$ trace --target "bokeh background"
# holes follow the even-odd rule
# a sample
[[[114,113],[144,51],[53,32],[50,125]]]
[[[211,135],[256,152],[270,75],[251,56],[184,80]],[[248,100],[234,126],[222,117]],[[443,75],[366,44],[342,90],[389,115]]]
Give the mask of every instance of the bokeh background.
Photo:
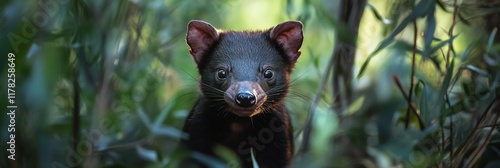
[[[500,113],[499,85],[500,77],[500,37],[497,32],[500,24],[500,0],[405,0],[369,1],[283,0],[270,1],[264,0],[215,1],[201,0],[39,0],[4,0],[0,2],[1,106],[7,114],[7,95],[8,53],[15,53],[16,99],[16,160],[7,159],[9,115],[0,114],[1,148],[0,167],[177,167],[180,161],[191,154],[179,146],[179,139],[185,137],[181,130],[185,119],[198,95],[198,74],[185,42],[186,25],[191,19],[204,20],[221,29],[244,30],[264,30],[288,20],[300,20],[304,25],[304,41],[301,55],[294,69],[292,86],[286,104],[290,111],[294,128],[296,152],[293,163],[295,167],[500,167],[500,138],[498,126]],[[215,167],[237,167],[237,164],[209,161]],[[235,157],[224,149],[221,153],[227,161]]]

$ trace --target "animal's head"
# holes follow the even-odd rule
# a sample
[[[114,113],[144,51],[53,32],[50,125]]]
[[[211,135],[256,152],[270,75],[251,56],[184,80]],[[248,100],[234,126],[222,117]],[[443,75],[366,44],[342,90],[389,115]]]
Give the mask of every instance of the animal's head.
[[[302,23],[295,21],[284,22],[266,31],[222,31],[218,30],[208,23],[201,21],[191,21],[188,25],[188,30],[186,40],[190,48],[190,53],[197,65],[200,76],[201,74],[200,88],[202,93],[210,102],[214,106],[218,106],[239,116],[253,116],[260,113],[265,112],[275,107],[275,105],[282,102],[287,93],[290,80],[290,74],[295,63],[300,55],[300,49],[303,40]]]

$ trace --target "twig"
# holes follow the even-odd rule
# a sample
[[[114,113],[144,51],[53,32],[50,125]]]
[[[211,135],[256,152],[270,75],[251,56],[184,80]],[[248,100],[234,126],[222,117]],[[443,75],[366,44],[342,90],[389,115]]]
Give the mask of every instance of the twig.
[[[73,89],[74,93],[73,102],[73,117],[72,138],[73,146],[72,146],[74,151],[78,151],[77,148],[80,141],[80,135],[79,137],[80,127],[80,118],[79,114],[80,106],[79,102],[80,102],[79,86],[77,78],[79,77],[78,72],[76,72],[73,78]],[[76,165],[77,168],[81,166],[82,165]]]
[[[408,95],[405,91],[396,75],[393,75],[393,79],[405,99],[405,100],[409,102],[410,100]],[[416,107],[415,107],[412,105],[408,108],[412,108],[411,109],[417,117],[417,119],[419,123],[420,130],[424,130],[425,128],[425,126],[419,115],[418,115],[416,111]],[[412,104],[411,102],[409,103]]]
[[[416,20],[413,21],[414,29],[414,43],[413,47],[412,64],[411,71],[410,84],[408,100],[408,106],[406,116],[405,128],[408,129],[410,120],[410,115],[412,98],[414,82],[415,60],[417,50],[417,46],[418,30],[417,24]]]
[[[453,37],[453,31],[457,21],[456,20],[458,13],[458,11],[457,0],[454,0],[454,8],[452,20],[452,25],[450,27],[449,32],[448,34],[450,38]],[[448,69],[449,62],[450,58],[450,54],[452,50],[453,52],[453,41],[449,41],[451,42],[449,43],[446,58],[446,69]]]

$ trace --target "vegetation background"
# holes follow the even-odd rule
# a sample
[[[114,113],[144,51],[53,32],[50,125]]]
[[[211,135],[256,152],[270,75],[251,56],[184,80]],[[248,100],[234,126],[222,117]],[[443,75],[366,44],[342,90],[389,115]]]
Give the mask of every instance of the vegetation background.
[[[499,132],[500,100],[500,37],[497,32],[500,24],[500,0],[390,0],[386,1],[342,0],[335,1],[317,0],[236,1],[180,0],[39,0],[4,0],[0,2],[1,89],[0,104],[7,114],[7,74],[11,60],[15,62],[16,117],[15,160],[8,159],[9,116],[4,114],[0,116],[1,148],[0,167],[174,167],[190,153],[177,147],[179,139],[185,137],[181,130],[184,120],[197,97],[197,71],[184,40],[187,22],[194,19],[205,20],[218,28],[235,30],[267,29],[285,20],[299,20],[303,22],[305,39],[300,57],[294,71],[292,87],[286,102],[293,120],[296,151],[293,166],[299,167],[500,167],[500,136]],[[229,165],[211,160],[205,160],[214,167],[237,166],[237,162]],[[222,149],[219,153],[229,161],[235,156]],[[9,52],[15,54],[15,60],[6,58]]]

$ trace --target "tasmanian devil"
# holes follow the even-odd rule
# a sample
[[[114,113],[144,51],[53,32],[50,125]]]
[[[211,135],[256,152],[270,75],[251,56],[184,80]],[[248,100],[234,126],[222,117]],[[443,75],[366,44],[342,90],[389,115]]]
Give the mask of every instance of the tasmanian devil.
[[[190,53],[196,63],[201,79],[199,83],[200,96],[192,110],[188,116],[183,129],[189,136],[183,142],[190,150],[218,158],[217,149],[221,146],[232,150],[238,157],[243,167],[252,167],[251,149],[259,167],[285,167],[289,166],[293,155],[294,147],[290,118],[284,103],[290,84],[290,74],[300,54],[299,50],[303,40],[302,23],[297,21],[290,21],[279,24],[273,28],[263,31],[231,31],[217,30],[207,22],[194,20],[189,23],[186,40],[190,48]]]

